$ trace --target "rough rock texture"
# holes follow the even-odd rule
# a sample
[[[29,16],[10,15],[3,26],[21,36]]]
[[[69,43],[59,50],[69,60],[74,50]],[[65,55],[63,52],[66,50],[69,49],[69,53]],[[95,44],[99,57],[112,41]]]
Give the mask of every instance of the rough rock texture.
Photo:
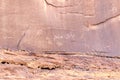
[[[0,50],[0,80],[119,80],[120,78],[120,57],[110,57],[106,56],[102,57],[102,56],[91,55],[80,53],[69,53],[69,55],[65,53],[43,54],[31,53],[23,51],[16,51]]]
[[[119,29],[120,23],[120,0],[0,0],[0,47],[2,48],[6,48],[24,50],[29,50],[33,52],[48,51],[53,51],[84,52],[96,52],[99,54],[103,53],[109,55],[115,55],[119,56],[120,54],[120,36],[119,38],[120,31],[120,27]]]

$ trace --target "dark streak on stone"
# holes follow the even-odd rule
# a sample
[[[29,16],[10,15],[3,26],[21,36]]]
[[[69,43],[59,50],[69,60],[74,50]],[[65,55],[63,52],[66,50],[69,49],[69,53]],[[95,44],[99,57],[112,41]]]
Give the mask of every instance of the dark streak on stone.
[[[26,34],[27,30],[28,32],[29,26],[27,29],[20,38],[17,44],[17,48],[19,51],[19,47]]]

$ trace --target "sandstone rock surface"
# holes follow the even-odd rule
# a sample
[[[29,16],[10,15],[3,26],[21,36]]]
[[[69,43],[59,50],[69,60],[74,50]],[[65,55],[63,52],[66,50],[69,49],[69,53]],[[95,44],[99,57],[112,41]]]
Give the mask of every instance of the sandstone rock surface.
[[[21,51],[16,51],[0,50],[0,80],[119,80],[120,78],[119,73],[120,75],[120,57],[105,57],[93,55],[83,54],[84,53],[74,54],[69,53],[69,55],[66,55],[62,53],[46,54],[40,54],[32,53]]]
[[[50,51],[56,51],[77,52],[96,52],[99,54],[115,55],[119,56],[120,54],[120,35],[119,37],[120,31],[120,27],[119,29],[120,23],[120,1],[118,0],[0,0],[0,48],[6,48],[18,50],[29,50],[33,52]]]

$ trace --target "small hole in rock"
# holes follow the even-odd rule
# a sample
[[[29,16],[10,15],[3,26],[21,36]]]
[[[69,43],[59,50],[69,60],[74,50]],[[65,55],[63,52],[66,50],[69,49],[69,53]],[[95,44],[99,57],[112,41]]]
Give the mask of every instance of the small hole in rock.
[[[19,64],[22,66],[23,66],[23,64]]]
[[[49,68],[45,67],[47,68],[42,67],[41,69],[46,70],[54,70],[56,68]]]
[[[3,64],[8,63],[6,62],[2,61],[4,62],[0,62]]]
[[[40,66],[37,67],[40,68]]]

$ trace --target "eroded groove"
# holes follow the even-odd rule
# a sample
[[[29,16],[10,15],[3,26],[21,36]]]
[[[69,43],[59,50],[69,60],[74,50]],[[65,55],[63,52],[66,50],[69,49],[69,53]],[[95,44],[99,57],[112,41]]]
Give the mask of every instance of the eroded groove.
[[[114,56],[104,55],[102,54],[107,54],[105,53],[109,54],[109,52],[101,51],[94,51],[86,53],[76,52],[72,52],[58,51],[46,51],[45,54],[55,54],[67,56],[77,56],[81,55],[82,56],[83,55],[97,57],[107,58],[120,59],[120,57],[118,56]]]
[[[115,56],[105,55],[103,54],[109,54],[111,52],[99,51],[93,51],[91,52],[85,53],[86,55],[96,57],[107,58],[116,59],[120,59],[120,57],[119,56]]]

